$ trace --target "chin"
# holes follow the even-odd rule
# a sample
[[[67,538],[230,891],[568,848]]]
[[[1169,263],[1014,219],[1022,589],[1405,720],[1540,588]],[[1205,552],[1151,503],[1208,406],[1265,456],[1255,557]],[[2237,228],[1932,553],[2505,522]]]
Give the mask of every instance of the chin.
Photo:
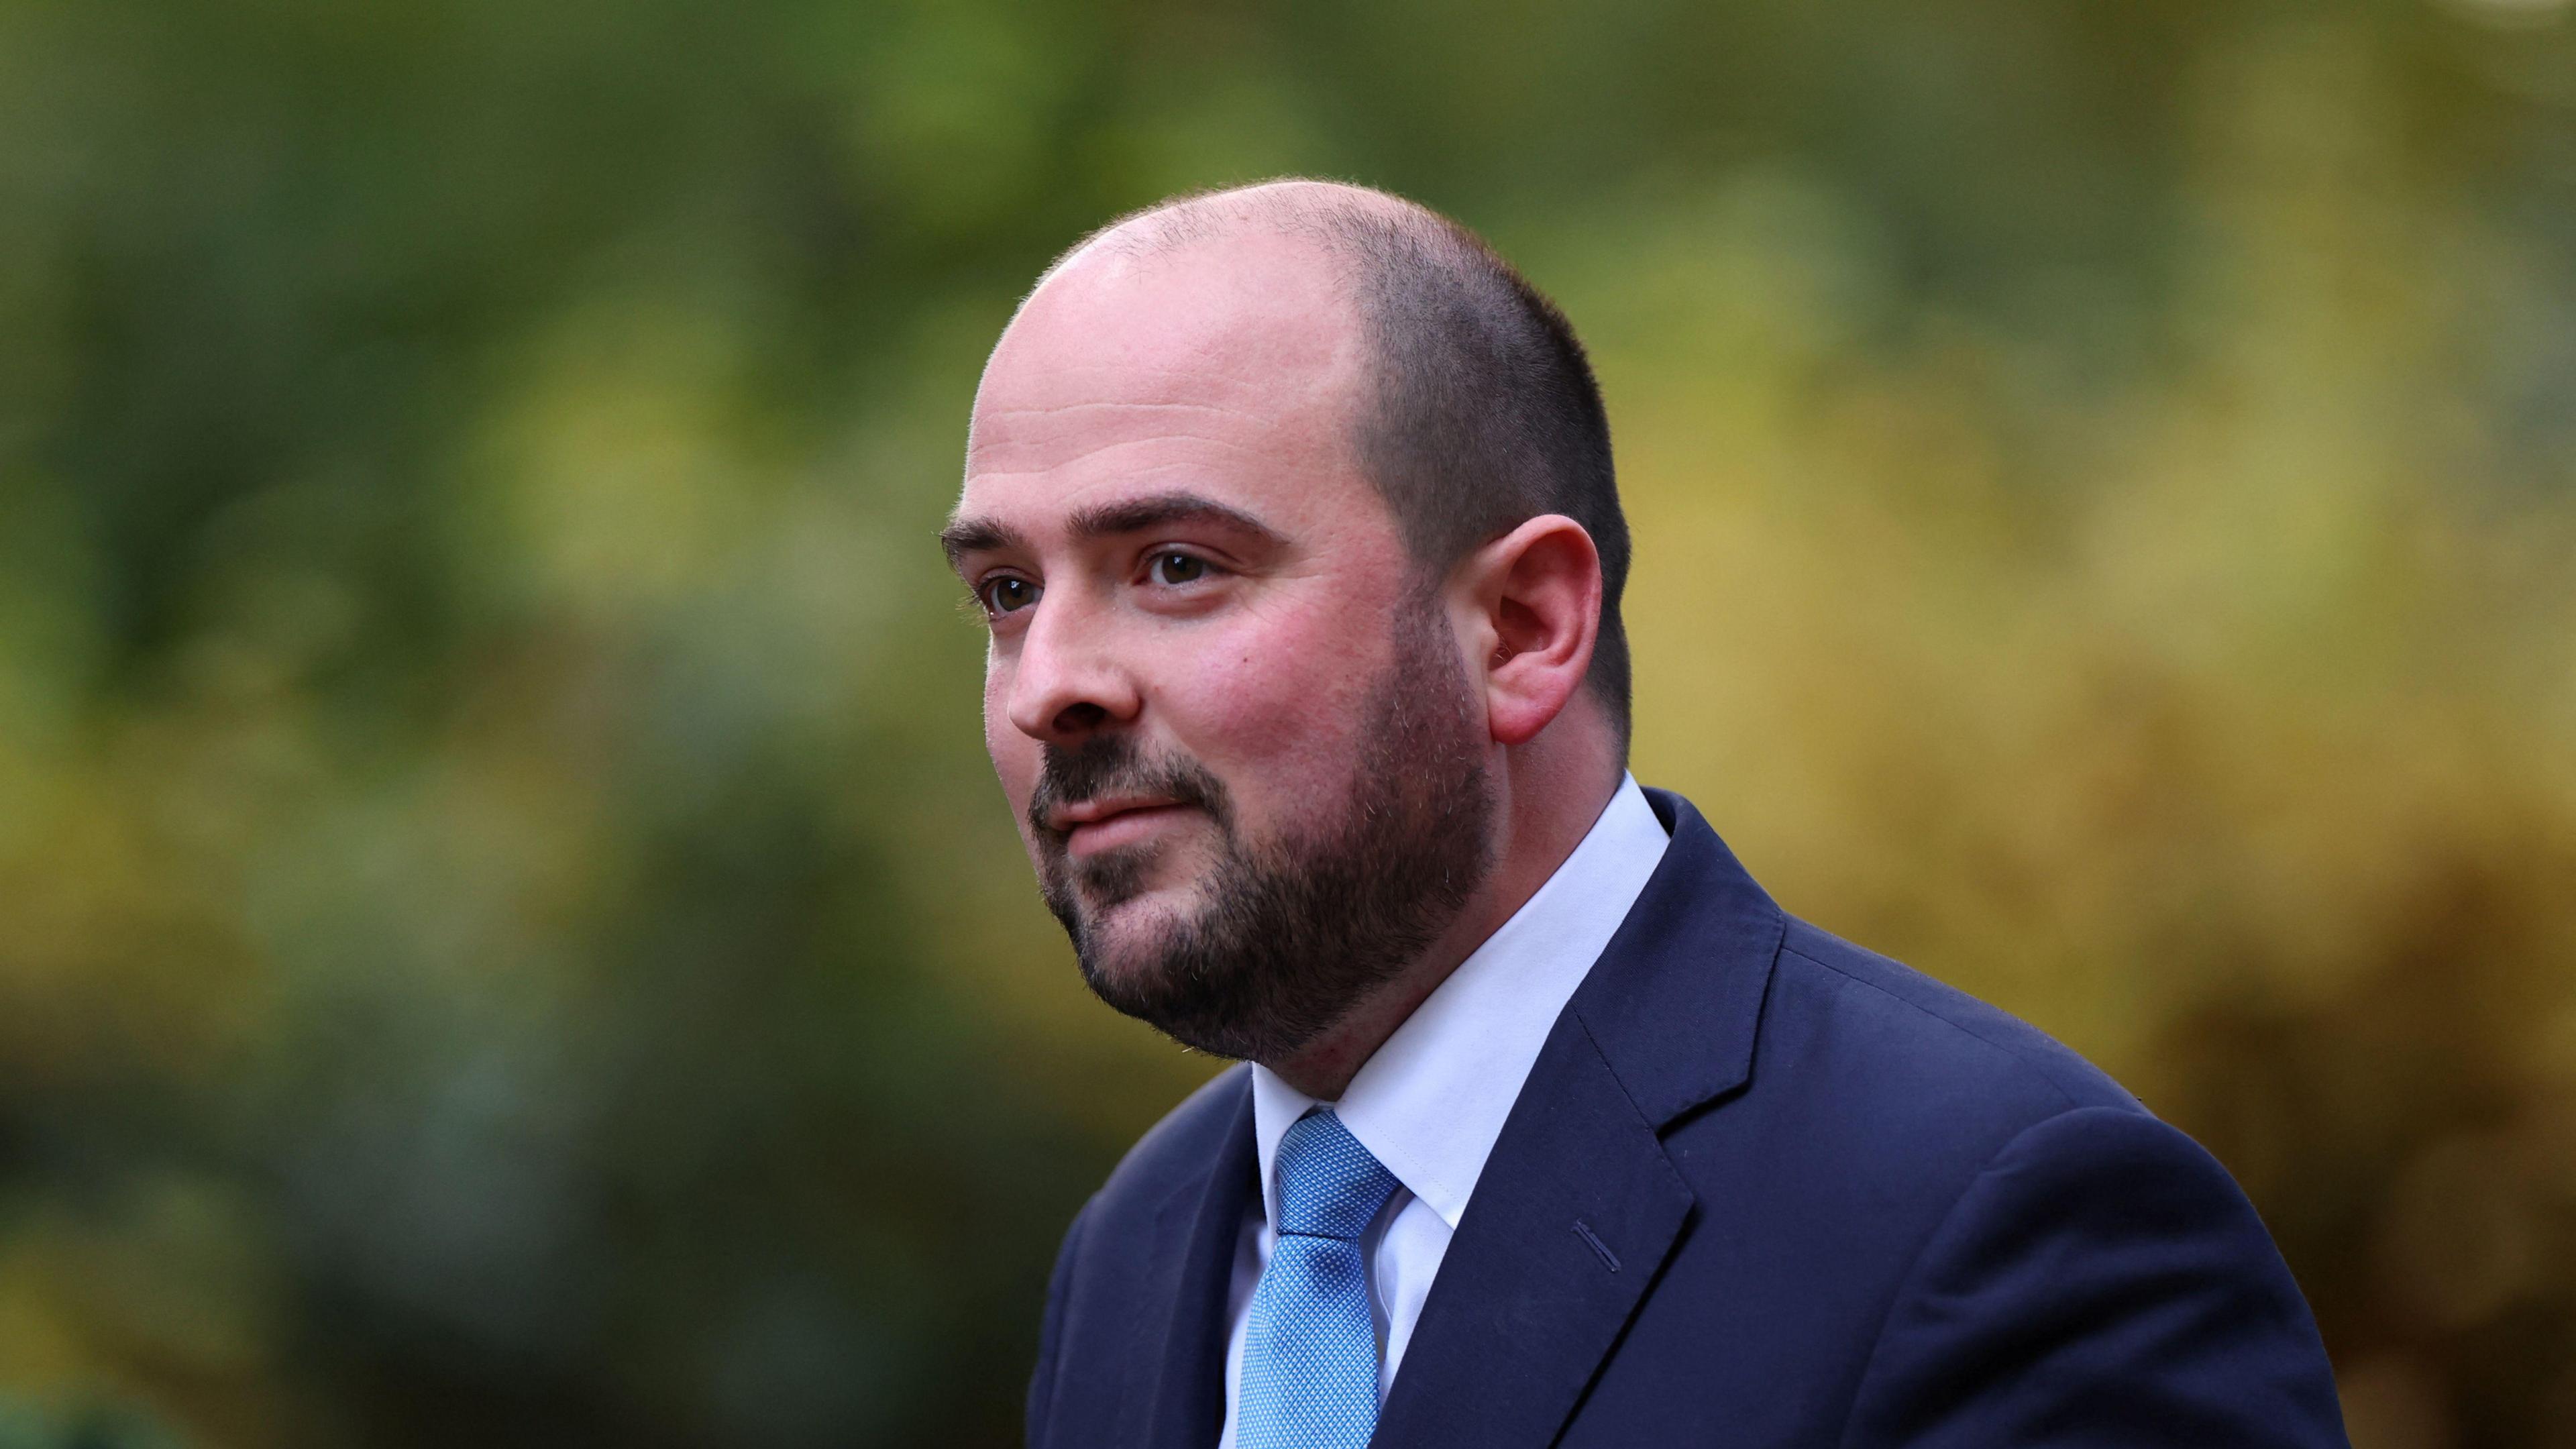
[[[1095,955],[1110,972],[1123,977],[1153,968],[1162,960],[1169,938],[1191,915],[1196,903],[1194,895],[1184,888],[1148,889],[1101,905],[1086,898],[1082,905],[1082,923]]]
[[[1076,947],[1082,972],[1094,992],[1133,1015],[1129,1003],[1159,997],[1168,990],[1171,965],[1165,945],[1176,919],[1170,909],[1156,909],[1143,902],[1134,902],[1087,915]]]

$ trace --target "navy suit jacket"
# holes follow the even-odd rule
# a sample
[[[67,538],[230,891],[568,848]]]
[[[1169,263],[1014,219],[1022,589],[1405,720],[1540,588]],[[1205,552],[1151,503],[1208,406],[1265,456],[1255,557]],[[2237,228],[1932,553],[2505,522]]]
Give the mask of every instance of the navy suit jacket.
[[[1458,1225],[1381,1413],[1377,1446],[1728,1446],[2343,1445],[2331,1373],[2309,1310],[2252,1207],[2217,1162],[2086,1062],[2026,1024],[1782,913],[1686,801],[1647,792],[1674,839],[1649,884],[1547,1038]],[[1211,1449],[1221,1432],[1228,1282],[1256,1171],[1247,1068],[1215,1078],[1144,1137],[1074,1221],[1054,1271],[1027,1413],[1033,1449]]]

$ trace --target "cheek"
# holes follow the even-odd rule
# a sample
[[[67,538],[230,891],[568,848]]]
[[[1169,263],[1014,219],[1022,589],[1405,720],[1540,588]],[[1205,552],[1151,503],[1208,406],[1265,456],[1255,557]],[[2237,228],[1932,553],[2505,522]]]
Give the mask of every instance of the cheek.
[[[1006,711],[1008,677],[1000,669],[988,668],[983,699],[983,730],[989,756],[1016,818],[1023,813],[1034,788],[1040,761],[1038,744],[1009,723]]]
[[[1223,761],[1278,770],[1282,788],[1321,782],[1323,776],[1346,767],[1360,706],[1386,655],[1384,614],[1355,609],[1304,614],[1254,614],[1213,633],[1166,704],[1178,732],[1213,765]],[[1244,779],[1237,788],[1266,786],[1271,781]]]

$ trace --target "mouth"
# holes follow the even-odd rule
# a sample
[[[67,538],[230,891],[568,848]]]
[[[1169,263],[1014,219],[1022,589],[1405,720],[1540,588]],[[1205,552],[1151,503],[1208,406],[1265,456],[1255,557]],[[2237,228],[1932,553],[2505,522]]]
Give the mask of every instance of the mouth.
[[[1081,858],[1149,840],[1199,807],[1170,799],[1103,799],[1080,802],[1059,808],[1050,815],[1048,826],[1063,835],[1068,855]]]

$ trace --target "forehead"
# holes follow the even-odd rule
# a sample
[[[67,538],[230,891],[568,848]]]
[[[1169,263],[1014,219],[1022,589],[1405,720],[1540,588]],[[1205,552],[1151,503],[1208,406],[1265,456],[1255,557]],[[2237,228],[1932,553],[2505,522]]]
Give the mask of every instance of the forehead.
[[[1204,494],[1292,527],[1384,510],[1358,470],[1351,439],[1354,408],[1362,401],[1363,346],[1356,312],[1320,249],[1292,238],[1250,234],[1190,244],[1173,253],[1139,257],[1096,246],[1060,270],[1021,311],[998,344],[977,393],[960,515],[996,516],[1020,529],[1037,529],[1073,510],[1115,503],[1122,496],[1186,491]]]

